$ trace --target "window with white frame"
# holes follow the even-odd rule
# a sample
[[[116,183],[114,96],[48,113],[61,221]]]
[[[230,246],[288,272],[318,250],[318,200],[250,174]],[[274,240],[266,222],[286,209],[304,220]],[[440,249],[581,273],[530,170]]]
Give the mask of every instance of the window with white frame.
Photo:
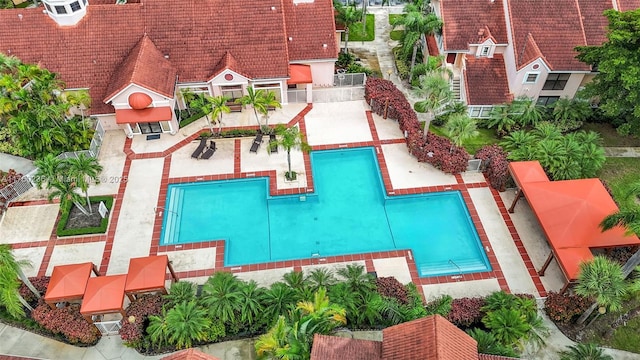
[[[55,6],[56,13],[59,14],[67,14],[67,10],[66,10],[65,6]]]
[[[76,12],[80,10],[81,8],[80,3],[77,1],[75,1],[70,4],[70,5],[72,12]]]
[[[277,101],[281,101],[281,87],[280,83],[260,83],[258,84],[253,84],[254,89],[258,90],[259,89],[265,90],[265,91],[269,92],[273,92]]]
[[[485,57],[488,56],[491,48],[490,46],[482,46],[481,50],[480,55],[481,56]]]
[[[540,74],[539,72],[528,72],[525,74],[524,83],[527,84],[532,84],[536,83]]]
[[[564,90],[565,87],[570,77],[570,73],[552,73],[548,75],[542,90]]]

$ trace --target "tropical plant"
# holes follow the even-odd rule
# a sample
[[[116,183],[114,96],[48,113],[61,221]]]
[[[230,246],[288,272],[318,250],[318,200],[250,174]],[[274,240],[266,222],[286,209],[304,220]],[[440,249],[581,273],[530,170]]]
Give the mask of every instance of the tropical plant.
[[[265,322],[263,316],[264,306],[261,301],[264,297],[265,289],[258,286],[258,284],[253,280],[249,282],[241,285],[240,292],[241,294],[239,302],[240,314],[240,320],[243,324],[247,324],[250,329],[251,329],[257,325],[260,325]]]
[[[276,127],[276,132],[279,136],[279,138],[269,144],[268,150],[281,146],[285,149],[287,156],[288,171],[284,174],[287,180],[295,180],[297,176],[296,172],[292,171],[291,166],[291,150],[295,149],[299,149],[304,152],[311,152],[311,147],[306,143],[304,134],[302,134],[297,126],[287,127],[281,124]]]
[[[212,97],[207,94],[203,93],[198,93],[193,95],[189,105],[192,108],[194,108],[203,113],[206,119],[208,127],[210,132],[213,133],[213,124],[209,116],[211,115],[214,110],[214,106],[213,104]]]
[[[92,100],[89,94],[88,90],[78,90],[76,91],[71,91],[66,94],[66,99],[69,104],[73,107],[75,107],[80,110],[83,125],[84,127],[85,114],[85,110],[88,110],[90,108]]]
[[[400,25],[404,27],[404,32],[401,39],[401,49],[404,59],[408,58],[408,54],[411,53],[411,59],[409,83],[411,83],[418,49],[422,44],[422,38],[426,35],[431,35],[442,29],[442,21],[433,13],[429,13],[425,14],[420,8],[413,4],[409,4],[404,7],[405,16],[397,17],[393,24],[394,28]],[[428,54],[424,54],[425,60]]]
[[[263,296],[262,303],[264,305],[263,316],[268,325],[273,324],[281,314],[286,314],[295,307],[297,300],[295,291],[285,284],[281,282],[277,282],[272,284]]]
[[[504,308],[489,312],[483,319],[483,322],[497,340],[504,346],[515,346],[521,338],[525,337],[530,328],[530,327],[526,322],[526,317],[517,310]]]
[[[207,315],[207,311],[199,307],[196,301],[181,302],[168,311],[164,320],[164,334],[168,343],[174,345],[179,349],[192,347],[194,341],[203,341],[208,339],[209,328],[211,325],[211,320]],[[156,316],[151,317],[151,324],[158,321]]]
[[[313,291],[317,291],[321,287],[329,289],[338,282],[333,273],[333,271],[328,268],[321,267],[313,270],[308,274],[306,278],[306,282],[310,285]]]
[[[263,114],[265,118],[265,127],[268,127],[269,123],[268,124],[269,117],[268,110],[271,108],[282,108],[281,104],[276,97],[275,92],[271,91],[266,91],[262,93],[262,98],[261,100],[263,104],[263,108],[261,108]]]
[[[622,304],[624,297],[628,294],[629,288],[622,271],[622,267],[617,263],[603,256],[596,256],[591,260],[580,264],[577,284],[574,289],[575,293],[595,300],[600,308],[600,313],[604,313],[606,310],[617,311],[622,308]],[[581,325],[591,313],[587,312],[576,321]]]
[[[560,354],[561,355],[560,359],[563,360],[613,360],[612,356],[605,354],[603,349],[592,343],[585,344],[583,343],[578,343],[574,345],[567,346],[567,350],[562,351]]]
[[[479,328],[473,328],[467,331],[467,332],[473,339],[477,341],[477,345],[478,353],[511,357],[517,357],[518,355],[511,347],[505,346],[500,343],[491,332],[487,332]]]
[[[533,99],[524,96],[516,99],[512,102],[511,107],[516,119],[517,123],[524,127],[529,125],[534,126],[543,120],[546,114],[546,109],[542,106],[537,104]]]
[[[452,116],[457,115],[462,115],[467,114],[467,108],[466,104],[460,101],[454,101],[445,105],[441,114],[435,117],[432,123],[435,126],[440,126],[445,125]]]
[[[188,281],[181,281],[177,282],[174,282],[171,286],[168,294],[164,296],[166,303],[167,308],[172,308],[178,304],[192,301],[196,300],[196,284],[192,283]]]
[[[203,287],[203,293],[201,301],[208,311],[210,316],[214,318],[219,319],[226,324],[234,324],[239,320],[240,302],[242,295],[241,288],[243,283],[233,274],[228,272],[218,271],[213,274],[206,282]]]
[[[313,320],[314,327],[314,331],[324,334],[328,333],[340,325],[344,325],[347,323],[346,316],[346,310],[338,305],[330,303],[325,287],[320,287],[314,294],[313,301],[302,301],[298,303],[296,309],[301,311],[303,318],[307,317]]]
[[[6,244],[0,244],[0,304],[4,306],[9,314],[16,318],[24,317],[25,314],[23,306],[32,311],[33,309],[27,301],[21,296],[19,291],[21,284],[20,280],[26,285],[37,298],[41,298],[39,292],[31,283],[22,270],[22,267],[30,266],[29,260],[18,260],[15,258],[10,245]]]
[[[489,118],[486,122],[487,128],[492,128],[496,127],[497,132],[500,136],[505,132],[510,133],[514,125],[516,125],[516,119],[512,107],[508,104],[504,104],[499,106],[494,106],[491,110],[489,114]]]
[[[478,136],[477,126],[475,119],[470,118],[466,113],[461,115],[454,115],[449,118],[449,120],[445,126],[445,130],[453,145],[461,147],[468,140]],[[454,147],[452,146],[449,152],[453,152]]]
[[[244,106],[251,106],[254,112],[255,118],[259,128],[261,125],[259,119],[258,113],[265,114],[268,110],[268,109],[264,102],[264,93],[265,91],[261,89],[256,90],[251,86],[247,86],[247,94],[238,99],[236,99],[236,103],[240,104]]]
[[[337,0],[333,2],[336,13],[336,21],[341,24],[345,26],[345,45],[344,52],[348,54],[349,29],[351,25],[361,20],[363,16],[362,10],[357,10],[355,6],[344,6],[341,2]]]
[[[552,115],[554,119],[563,132],[575,130],[581,127],[583,123],[592,113],[592,112],[589,102],[584,99],[578,98],[571,99],[566,98],[559,99],[551,105],[552,111]]]
[[[222,130],[222,117],[223,113],[229,114],[231,111],[227,103],[229,100],[229,98],[223,95],[219,96],[213,97],[209,99],[210,102],[213,107],[211,114],[212,117],[218,125],[218,134],[221,134]]]
[[[430,122],[437,113],[453,99],[453,93],[450,87],[449,81],[441,74],[437,73],[433,73],[421,77],[418,87],[414,88],[414,95],[425,100],[418,101],[414,105],[414,109],[418,112],[427,113],[427,117],[424,129],[424,137],[426,138]]]
[[[371,274],[366,273],[364,266],[357,264],[349,264],[344,267],[338,269],[336,273],[343,279],[351,291],[361,294],[365,294],[368,292],[376,290],[375,279]]]
[[[66,170],[70,179],[85,195],[86,205],[90,214],[93,213],[88,192],[89,184],[92,182],[99,183],[99,175],[103,169],[96,158],[92,157],[88,157],[82,153],[76,157],[66,158],[63,162],[66,166]]]
[[[636,204],[636,200],[640,195],[640,181],[636,181],[622,192],[622,198],[623,200],[618,211],[605,217],[600,224],[602,231],[607,231],[617,226],[621,226],[626,229],[626,234],[633,234],[640,235],[640,205]]]

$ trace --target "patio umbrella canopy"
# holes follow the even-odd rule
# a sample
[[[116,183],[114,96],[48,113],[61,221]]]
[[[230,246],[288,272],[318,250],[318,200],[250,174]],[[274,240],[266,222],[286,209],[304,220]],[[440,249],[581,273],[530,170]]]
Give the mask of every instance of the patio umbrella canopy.
[[[167,293],[165,287],[166,271],[169,263],[167,254],[166,255],[152,256],[137,258],[131,258],[126,282],[125,290],[126,294],[139,292],[160,291]]]
[[[46,303],[53,304],[58,302],[78,300],[82,299],[89,279],[94,268],[94,264],[90,262],[85,263],[55,266],[52,273],[44,298]]]
[[[89,279],[87,284],[83,302],[81,306],[80,313],[85,316],[113,313],[118,312],[123,312],[124,292],[127,275],[111,275],[109,276],[103,276]]]
[[[592,259],[591,248],[605,248],[623,246],[635,246],[640,245],[640,239],[634,235],[626,235],[624,229],[619,226],[608,231],[602,232],[599,224],[607,216],[617,211],[618,207],[602,184],[599,179],[584,179],[560,181],[549,181],[537,160],[530,162],[513,162],[509,166],[513,178],[521,189],[535,214],[542,228],[556,258],[564,274],[570,282],[578,279],[580,263]]]

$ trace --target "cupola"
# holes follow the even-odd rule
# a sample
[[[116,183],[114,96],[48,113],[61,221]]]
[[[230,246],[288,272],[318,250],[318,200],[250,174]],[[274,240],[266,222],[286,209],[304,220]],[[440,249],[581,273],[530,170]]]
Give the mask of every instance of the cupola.
[[[88,4],[88,0],[42,0],[48,15],[61,26],[71,26],[77,24],[85,15]]]

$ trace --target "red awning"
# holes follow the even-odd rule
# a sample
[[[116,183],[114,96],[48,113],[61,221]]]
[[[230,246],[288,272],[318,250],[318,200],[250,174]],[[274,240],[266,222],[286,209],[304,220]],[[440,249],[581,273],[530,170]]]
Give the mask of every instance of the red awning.
[[[172,112],[171,107],[156,107],[137,110],[131,109],[116,109],[116,124],[140,123],[164,121],[168,121],[172,119]]]
[[[167,255],[161,255],[159,256],[152,256],[137,258],[131,258],[130,261],[125,290],[126,293],[133,292],[137,292],[152,291],[156,290],[160,291],[165,289],[166,270],[168,263],[168,259]]]
[[[312,79],[311,69],[310,65],[296,64],[290,64],[289,69],[290,79],[287,80],[287,84],[308,84],[313,82]]]
[[[125,293],[124,292],[127,275],[111,275],[109,276],[102,276],[88,279],[86,289],[80,311],[81,315],[91,315],[112,313],[122,311],[123,307]]]
[[[601,248],[640,245],[640,239],[634,235],[626,235],[623,227],[617,227],[602,233],[599,223],[608,215],[617,211],[618,207],[602,184],[599,179],[584,179],[560,181],[549,181],[537,160],[527,162],[513,162],[508,165],[514,179],[523,192],[539,222],[562,270],[569,281],[577,280],[579,273],[579,266],[581,262],[587,261],[593,258],[590,248]]]
[[[44,298],[46,303],[54,303],[64,301],[69,301],[82,299],[85,292],[85,289],[93,268],[93,263],[87,261],[87,263],[64,265],[55,266],[52,273]]]

